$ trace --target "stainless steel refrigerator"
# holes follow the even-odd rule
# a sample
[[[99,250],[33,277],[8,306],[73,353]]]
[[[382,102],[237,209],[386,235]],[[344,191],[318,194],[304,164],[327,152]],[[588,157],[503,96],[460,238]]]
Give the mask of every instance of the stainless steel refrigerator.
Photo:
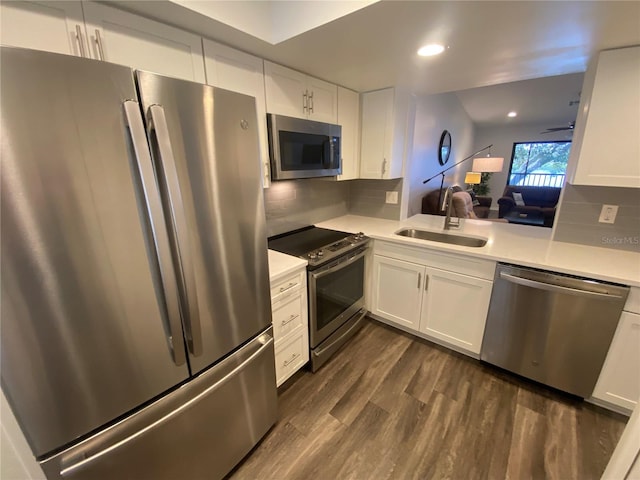
[[[275,422],[277,411],[264,210],[258,156],[255,99],[231,92],[98,61],[21,49],[1,47],[1,368],[2,388],[34,454],[49,478],[82,479],[212,479],[222,477],[246,454]]]

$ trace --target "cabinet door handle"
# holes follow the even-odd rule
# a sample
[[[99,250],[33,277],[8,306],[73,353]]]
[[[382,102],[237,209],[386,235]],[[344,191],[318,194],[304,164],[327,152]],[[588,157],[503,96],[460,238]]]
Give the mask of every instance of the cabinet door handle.
[[[286,367],[295,361],[301,354],[299,353],[295,353],[297,354],[293,354],[290,359],[283,362],[283,366]]]
[[[384,176],[386,169],[386,158],[383,158],[382,167],[382,176]]]
[[[314,92],[312,91],[308,96],[309,106],[308,111],[309,109],[309,113],[314,113]]]
[[[308,93],[305,89],[305,91],[303,94],[303,112],[307,112],[308,110]]]
[[[294,320],[299,317],[299,314],[292,314],[287,320],[283,320],[281,323],[281,326],[284,326],[288,324]]]
[[[417,288],[420,289],[421,283],[421,273],[418,273],[418,277]]]
[[[425,275],[425,277],[424,290],[426,291],[428,290],[429,276],[427,275]]]
[[[280,287],[280,289],[279,289],[281,293],[292,288],[297,285],[297,283],[291,282],[285,287]]]
[[[102,41],[99,29],[95,29],[95,37],[99,56],[100,60],[104,61],[105,59]]]
[[[84,44],[82,37],[82,33],[80,25],[76,25],[76,31],[75,35],[77,40],[81,57],[87,58],[86,52]]]

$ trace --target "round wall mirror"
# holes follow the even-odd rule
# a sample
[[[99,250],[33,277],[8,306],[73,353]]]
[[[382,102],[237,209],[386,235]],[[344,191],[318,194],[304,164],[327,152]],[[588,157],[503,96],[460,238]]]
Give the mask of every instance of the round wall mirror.
[[[445,165],[449,158],[451,150],[451,137],[450,133],[446,130],[444,130],[441,136],[439,145],[438,156],[438,160],[441,165]]]

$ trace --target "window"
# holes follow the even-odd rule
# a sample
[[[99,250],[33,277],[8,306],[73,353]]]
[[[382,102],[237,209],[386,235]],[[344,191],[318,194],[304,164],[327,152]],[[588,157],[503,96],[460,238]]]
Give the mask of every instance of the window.
[[[562,187],[565,180],[565,175],[572,141],[554,141],[552,142],[536,142],[514,143],[508,181],[508,185],[551,187]]]

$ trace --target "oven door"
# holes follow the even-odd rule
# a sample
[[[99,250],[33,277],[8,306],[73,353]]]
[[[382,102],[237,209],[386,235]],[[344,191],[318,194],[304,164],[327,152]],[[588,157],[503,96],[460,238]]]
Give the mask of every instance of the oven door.
[[[366,247],[339,258],[325,266],[308,273],[309,294],[310,343],[312,348],[316,347],[364,306],[364,271]]]

